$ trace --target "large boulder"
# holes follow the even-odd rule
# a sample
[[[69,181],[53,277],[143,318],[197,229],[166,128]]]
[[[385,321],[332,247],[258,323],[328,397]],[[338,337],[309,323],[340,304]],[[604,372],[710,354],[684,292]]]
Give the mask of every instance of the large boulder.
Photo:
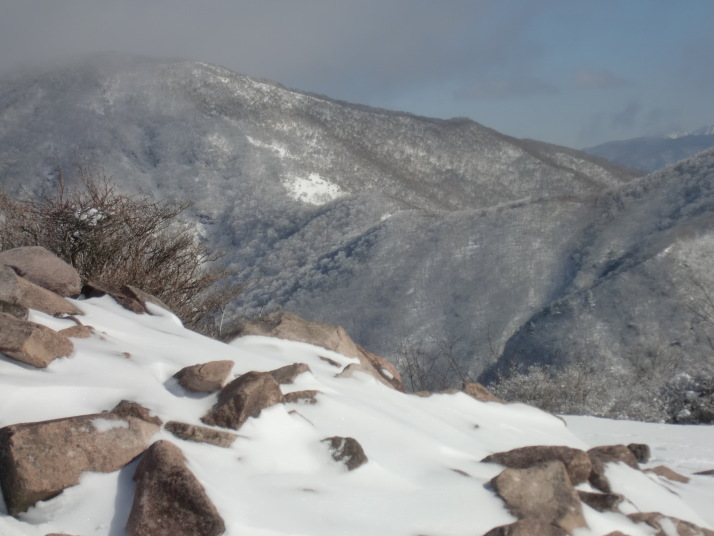
[[[81,290],[81,279],[79,273],[70,265],[43,247],[39,246],[26,246],[0,252],[0,265],[11,266],[17,274],[35,284],[64,297],[78,297]]]
[[[337,352],[345,356],[359,359],[364,371],[372,375],[386,385],[399,390],[405,390],[398,372],[392,363],[387,360],[368,351],[355,343],[343,328],[339,326],[320,322],[309,321],[289,312],[279,311],[262,317],[241,322],[228,336],[228,341],[246,335],[262,335],[312,344]]]
[[[242,375],[231,382],[223,388],[214,407],[205,415],[200,420],[206,424],[227,428],[238,429],[249,417],[258,417],[262,409],[284,402],[284,397],[277,382],[269,373],[251,371]]]
[[[45,368],[56,358],[70,355],[75,347],[68,337],[40,324],[16,318],[0,312],[0,352],[10,358],[39,368]]]
[[[506,452],[495,453],[484,458],[482,462],[496,463],[513,469],[524,469],[540,463],[555,460],[561,461],[565,467],[571,482],[574,485],[587,481],[592,469],[592,465],[588,454],[583,450],[562,446],[529,446],[510,450]]]
[[[182,452],[178,447],[167,441],[161,440],[151,445],[140,462],[135,473],[136,489],[133,503],[126,528],[128,536],[171,536],[182,535],[217,536],[225,532],[225,523],[195,475],[187,467]]]
[[[5,266],[0,266],[0,300],[8,303],[25,307],[29,309],[34,309],[52,315],[82,315],[83,313],[80,309],[59,295],[17,275],[11,267]]]
[[[158,426],[133,418],[122,418],[109,412],[40,422],[16,424],[0,429],[0,483],[8,511],[12,515],[18,515],[39,501],[49,499],[61,493],[65,488],[78,484],[81,474],[86,471],[111,472],[118,470],[135,458],[147,448],[151,436],[159,430]]]
[[[594,447],[587,452],[592,464],[592,470],[589,477],[589,480],[592,486],[601,491],[608,493],[612,491],[608,480],[605,475],[606,465],[609,463],[623,462],[634,469],[639,469],[638,463],[636,458],[632,451],[625,445],[610,445]]]
[[[557,525],[571,534],[574,529],[587,526],[579,498],[571,483],[563,463],[559,461],[550,461],[524,469],[507,469],[491,480],[491,484],[498,494],[505,502],[510,512],[520,519],[536,518],[546,523]]]
[[[221,389],[232,370],[235,363],[230,360],[219,360],[185,367],[177,372],[174,376],[182,387],[192,392],[202,392],[209,393],[217,391]]]

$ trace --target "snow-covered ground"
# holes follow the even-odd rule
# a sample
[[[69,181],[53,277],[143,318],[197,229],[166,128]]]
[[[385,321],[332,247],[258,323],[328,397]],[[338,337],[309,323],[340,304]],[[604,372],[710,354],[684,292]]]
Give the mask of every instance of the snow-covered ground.
[[[515,520],[486,483],[503,469],[499,465],[479,463],[488,454],[527,445],[546,444],[585,448],[594,444],[644,442],[653,446],[653,464],[664,463],[688,476],[695,470],[714,469],[713,427],[681,427],[618,422],[582,417],[567,417],[568,427],[557,417],[521,404],[481,403],[462,393],[421,398],[391,390],[367,375],[337,378],[339,369],[320,357],[327,357],[343,365],[357,361],[311,345],[261,337],[247,337],[227,345],[183,329],[174,316],[154,307],[155,316],[136,315],[121,308],[110,297],[74,302],[87,314],[82,320],[97,331],[90,339],[74,339],[75,351],[71,357],[56,360],[41,371],[0,356],[0,426],[111,410],[122,399],[136,401],[164,419],[200,424],[200,418],[216,402],[216,395],[201,396],[184,392],[171,376],[185,366],[215,360],[234,360],[234,378],[250,370],[269,370],[300,361],[312,368],[282,390],[319,389],[318,404],[275,405],[244,424],[235,443],[228,449],[180,440],[163,430],[155,436],[177,444],[225,521],[228,535],[278,536],[295,535],[474,536]],[[17,520],[7,515],[0,500],[0,535],[43,535],[50,533],[123,536],[133,497],[135,462],[112,474],[86,473],[79,484],[51,500],[36,505]],[[627,489],[631,509],[656,509],[713,529],[714,477],[694,477],[690,484],[671,484],[624,467],[612,466],[609,476],[618,489]],[[369,457],[369,462],[351,473],[332,459],[321,439],[332,436],[356,437]],[[617,529],[634,536],[654,533],[616,514],[601,514],[584,507],[590,528],[576,531],[576,536],[598,536]],[[74,323],[32,311],[31,319],[59,330]]]

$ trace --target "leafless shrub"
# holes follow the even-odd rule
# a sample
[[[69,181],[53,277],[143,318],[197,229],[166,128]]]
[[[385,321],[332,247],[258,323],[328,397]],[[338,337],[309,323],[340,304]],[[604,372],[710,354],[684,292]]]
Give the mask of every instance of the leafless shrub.
[[[190,206],[190,202],[174,200],[156,201],[148,196],[127,195],[118,192],[111,178],[103,171],[82,163],[77,170],[78,186],[67,189],[60,170],[55,192],[51,195],[13,199],[0,192],[0,249],[37,245],[44,246],[77,269],[84,281],[97,280],[114,286],[133,285],[162,299],[190,328],[205,332],[214,330],[212,320],[240,291],[239,286],[227,282],[231,272],[211,266],[221,255],[210,251],[198,240],[190,225],[178,221],[178,216]]]

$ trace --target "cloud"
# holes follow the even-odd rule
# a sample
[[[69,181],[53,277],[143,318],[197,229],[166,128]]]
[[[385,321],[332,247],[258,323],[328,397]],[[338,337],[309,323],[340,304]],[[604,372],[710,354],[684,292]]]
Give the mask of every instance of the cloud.
[[[610,118],[610,125],[612,129],[619,130],[627,130],[633,128],[640,118],[642,110],[642,105],[636,101],[631,101],[622,109],[612,114]]]
[[[558,88],[536,78],[528,76],[519,76],[508,78],[504,77],[492,78],[475,82],[466,86],[463,86],[455,91],[454,96],[455,100],[486,100],[520,98],[526,97],[537,96],[552,95],[558,93]]]
[[[623,87],[628,85],[627,81],[605,70],[597,70],[582,68],[573,73],[572,78],[572,82],[575,87],[579,89],[609,89]]]

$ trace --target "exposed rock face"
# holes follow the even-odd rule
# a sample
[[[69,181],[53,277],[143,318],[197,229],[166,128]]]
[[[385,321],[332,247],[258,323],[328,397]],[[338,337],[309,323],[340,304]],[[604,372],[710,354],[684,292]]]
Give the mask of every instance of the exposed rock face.
[[[27,320],[29,316],[29,309],[22,305],[7,302],[0,299],[0,313],[4,313],[15,317],[22,320]]]
[[[112,409],[111,413],[123,418],[131,417],[139,419],[160,427],[163,423],[160,417],[152,415],[148,409],[138,403],[126,400],[123,400]]]
[[[145,306],[140,300],[136,298],[134,294],[121,289],[116,288],[99,281],[88,281],[82,288],[82,294],[87,298],[101,297],[106,295],[110,296],[119,304],[126,309],[138,314],[149,314]]]
[[[0,313],[0,352],[12,359],[40,368],[45,368],[56,358],[70,355],[74,348],[73,343],[65,336],[45,326],[33,322],[21,320],[9,315]]]
[[[508,508],[515,516],[522,519],[533,518],[556,525],[570,533],[576,528],[588,526],[583,516],[581,504],[577,494],[571,484],[564,465],[559,461],[550,461],[524,469],[506,469],[490,482],[500,497],[505,501]]]
[[[527,518],[508,525],[496,527],[487,532],[484,536],[566,536],[568,533],[563,529],[559,527],[535,518]]]
[[[284,399],[285,403],[294,403],[313,404],[317,404],[317,396],[321,392],[318,390],[301,390],[288,393],[284,394]]]
[[[306,364],[302,363],[295,363],[267,372],[280,384],[289,384],[293,383],[296,377],[302,373],[310,371],[310,367]]]
[[[617,512],[619,504],[625,499],[622,495],[613,493],[597,493],[578,490],[578,495],[582,503],[586,504],[596,510],[601,512],[610,511]]]
[[[67,314],[72,315],[83,315],[82,311],[64,298],[17,275],[11,267],[5,266],[0,266],[0,300],[11,304],[18,305],[44,312],[51,315]]]
[[[202,485],[187,467],[180,449],[167,441],[161,440],[154,443],[146,452],[140,463],[134,476],[136,488],[133,504],[126,529],[129,536],[169,536],[184,535],[217,536],[224,533],[225,525],[216,508],[206,494]]]
[[[651,453],[649,445],[638,443],[632,443],[627,445],[628,448],[633,454],[638,463],[646,463],[649,461]]]
[[[613,445],[609,446],[600,446],[591,449],[587,452],[592,463],[592,470],[589,477],[589,481],[595,488],[607,493],[611,492],[610,484],[605,475],[605,467],[607,463],[623,462],[633,468],[638,470],[638,464],[634,455],[630,449],[624,445]]]
[[[230,360],[222,360],[204,363],[186,367],[177,372],[174,376],[185,389],[194,392],[204,392],[208,393],[220,390],[223,386],[235,363]]]
[[[494,402],[505,403],[505,401],[499,397],[495,395],[483,385],[477,382],[464,382],[461,389],[467,394],[477,400],[487,402]]]
[[[691,480],[689,478],[665,466],[660,465],[655,467],[646,469],[645,472],[650,473],[656,474],[669,480],[678,482],[683,483],[687,483]]]
[[[289,312],[279,311],[269,315],[240,323],[228,339],[251,335],[263,335],[312,344],[334,351],[346,356],[359,359],[365,371],[376,377],[383,383],[399,390],[404,390],[400,375],[394,366],[387,360],[369,352],[355,343],[343,328],[339,326],[319,322],[309,321]]]
[[[17,424],[0,429],[0,482],[7,507],[10,515],[16,515],[26,510],[37,502],[56,496],[63,490],[78,483],[81,475],[84,471],[112,472],[121,468],[145,450],[152,435],[158,431],[159,427],[138,419],[125,418],[109,413],[80,416],[41,422]]]
[[[671,528],[674,527],[677,536],[714,536],[714,531],[700,527],[692,523],[672,517],[666,516],[662,514],[653,512],[647,513],[635,513],[627,515],[631,520],[637,523],[644,523],[658,531],[654,536],[672,536]]]
[[[334,436],[322,440],[322,442],[328,445],[331,454],[334,460],[340,462],[344,463],[349,471],[356,469],[368,461],[368,459],[362,447],[356,439],[349,437],[344,437]]]
[[[176,421],[168,421],[164,428],[175,436],[185,440],[210,444],[226,448],[232,445],[238,435],[229,432],[217,430],[211,428],[184,423]]]
[[[510,451],[492,454],[481,461],[485,462],[496,463],[515,469],[524,469],[540,463],[555,460],[561,461],[565,467],[572,485],[587,481],[592,469],[592,465],[588,454],[583,450],[562,446],[530,446],[510,450]]]
[[[200,420],[206,424],[228,428],[237,429],[250,417],[258,417],[262,409],[285,401],[278,384],[270,374],[252,371],[245,374],[229,383],[220,393],[217,404]]]
[[[81,280],[77,271],[71,266],[41,246],[26,246],[0,252],[0,265],[11,266],[19,276],[37,285],[64,297],[78,297],[81,289]]]

